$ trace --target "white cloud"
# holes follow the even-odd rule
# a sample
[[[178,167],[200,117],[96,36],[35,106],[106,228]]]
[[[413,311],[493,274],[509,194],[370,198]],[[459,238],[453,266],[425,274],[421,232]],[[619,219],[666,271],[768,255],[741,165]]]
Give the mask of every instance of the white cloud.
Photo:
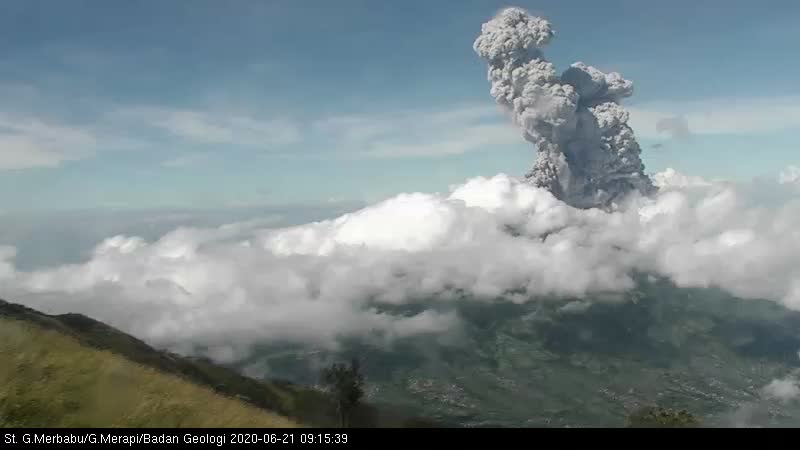
[[[344,152],[366,157],[384,158],[433,157],[455,155],[477,150],[524,143],[518,130],[509,124],[503,112],[494,106],[457,105],[448,109],[405,111],[381,114],[328,117],[314,122],[311,128],[321,139]]]
[[[14,247],[6,245],[0,245],[0,280],[7,279],[11,278],[14,274],[15,270],[12,262],[16,255],[16,250]]]
[[[184,154],[174,158],[166,160],[161,163],[162,167],[180,168],[192,166],[205,163],[211,159],[212,155],[208,153],[192,153],[188,154]]]
[[[679,130],[684,136],[689,130],[693,134],[738,134],[763,133],[800,128],[800,97],[792,96],[770,98],[745,98],[715,99],[680,102],[656,102],[628,107],[631,114],[631,125],[639,137],[654,138],[667,137],[675,133],[675,126],[663,128],[665,123],[679,126]]]
[[[366,116],[350,115],[348,116],[336,116],[328,117],[315,121],[312,128],[316,132],[323,136],[338,140],[346,144],[355,145],[372,140],[396,130],[393,122],[390,118],[380,119],[374,116]]]
[[[675,116],[661,119],[656,122],[655,126],[658,133],[665,133],[676,138],[682,138],[691,135],[691,132],[689,128],[688,121],[684,116]]]
[[[382,340],[427,333],[443,333],[458,327],[458,317],[450,307],[453,301],[487,301],[503,296],[519,302],[552,298],[612,301],[633,286],[632,270],[668,277],[682,287],[718,286],[742,298],[768,298],[794,309],[800,309],[800,200],[772,206],[752,200],[747,186],[709,181],[667,184],[654,199],[633,198],[628,205],[615,212],[573,209],[548,193],[502,174],[491,178],[474,178],[444,194],[406,193],[337,218],[285,228],[266,228],[255,222],[206,229],[180,228],[152,242],[135,236],[115,236],[98,245],[88,262],[26,272],[14,268],[12,253],[1,253],[0,273],[11,281],[3,282],[0,296],[52,311],[83,311],[162,346],[182,342],[233,347],[243,356],[257,342],[289,341],[333,345],[341,336],[359,336]],[[417,313],[407,313],[403,305],[415,302]],[[664,179],[682,178],[674,172]]]
[[[712,186],[711,182],[700,177],[683,175],[672,168],[668,168],[661,172],[654,174],[653,181],[656,186],[662,189],[700,187],[707,187]]]
[[[191,166],[209,161],[214,156],[207,146],[240,147],[276,151],[301,143],[305,144],[303,153],[323,152],[327,155],[354,158],[393,158],[446,156],[510,145],[524,145],[524,140],[496,106],[457,105],[447,108],[368,113],[292,120],[275,116],[262,117],[216,109],[189,109],[155,105],[145,106],[126,106],[122,105],[97,119],[92,129],[72,127],[63,124],[43,122],[34,116],[22,117],[0,113],[0,169],[24,169],[36,167],[56,167],[66,161],[92,157],[97,151],[159,149],[168,152],[160,166],[173,168]],[[182,148],[182,153],[170,154],[175,147]]]
[[[794,399],[800,397],[800,385],[796,379],[790,378],[784,379],[776,379],[771,382],[762,389],[765,396],[786,402]]]
[[[787,167],[779,174],[778,181],[781,184],[800,184],[800,167],[792,165]]]
[[[587,311],[591,306],[591,302],[579,301],[572,301],[562,306],[559,311],[566,314],[579,314]]]
[[[47,123],[36,118],[28,117],[21,117],[0,112],[0,170],[10,170],[43,167],[56,167],[66,161],[81,159],[89,156],[94,153],[97,143],[97,138],[93,133],[87,130],[56,123]]]
[[[298,125],[290,120],[270,118],[257,118],[249,115],[229,113],[222,111],[180,109],[157,106],[123,107],[113,113],[112,117],[126,121],[133,125],[144,125],[164,130],[174,138],[196,145],[215,144],[236,145],[268,149],[297,143],[302,137]]]
[[[513,127],[504,124],[466,126],[455,130],[449,130],[436,138],[432,142],[418,143],[405,142],[401,140],[389,140],[372,144],[363,154],[366,156],[385,158],[412,157],[428,157],[457,155],[485,148],[513,145],[521,142],[519,135]]]

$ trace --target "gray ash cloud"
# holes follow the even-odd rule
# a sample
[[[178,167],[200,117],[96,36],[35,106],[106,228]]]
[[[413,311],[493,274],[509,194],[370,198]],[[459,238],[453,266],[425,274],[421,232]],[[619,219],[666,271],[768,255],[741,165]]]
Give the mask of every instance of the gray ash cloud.
[[[511,112],[515,122],[523,130],[523,136],[538,149],[537,159],[526,177],[533,185],[547,188],[558,198],[573,206],[581,208],[609,207],[633,191],[647,196],[655,192],[655,187],[644,171],[644,166],[640,158],[641,149],[628,122],[629,114],[620,104],[621,100],[633,94],[633,83],[615,72],[607,73],[577,61],[559,76],[553,64],[545,59],[542,49],[556,35],[548,20],[533,16],[519,8],[507,8],[482,26],[481,34],[474,43],[474,50],[488,62],[488,79],[491,84],[491,94],[499,104]]]

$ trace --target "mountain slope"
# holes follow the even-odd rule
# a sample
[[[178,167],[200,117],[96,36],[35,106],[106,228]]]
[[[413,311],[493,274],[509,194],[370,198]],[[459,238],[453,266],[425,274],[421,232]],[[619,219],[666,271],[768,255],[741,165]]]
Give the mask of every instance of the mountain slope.
[[[9,427],[297,427],[297,423],[284,417],[220,394],[182,378],[130,361],[119,355],[86,346],[73,337],[20,320],[2,317],[0,321],[0,426]]]
[[[640,408],[656,405],[679,410],[686,409],[701,419],[704,426],[756,425],[761,426],[797,426],[800,420],[800,401],[779,402],[764,398],[762,388],[775,379],[795,377],[800,370],[800,314],[769,301],[739,299],[716,289],[688,289],[645,277],[635,289],[615,301],[587,298],[576,300],[570,308],[562,308],[564,302],[543,300],[519,304],[501,299],[491,302],[463,299],[457,306],[462,322],[459,339],[449,343],[423,338],[396,343],[389,351],[363,346],[344,350],[364,356],[364,366],[370,375],[370,401],[406,407],[416,414],[465,426],[564,426],[624,426],[629,415]],[[303,371],[292,353],[266,350],[247,363],[256,364],[262,359],[271,370],[266,376],[290,377],[298,381],[313,375],[313,370]]]
[[[338,421],[333,404],[323,393],[291,383],[256,380],[202,359],[188,358],[154,349],[145,343],[112,327],[79,314],[47,315],[26,307],[0,300],[0,425],[13,426],[180,426],[336,426]],[[430,422],[411,418],[388,409],[377,409],[369,405],[363,405],[354,413],[353,426],[371,427],[433,426]],[[220,418],[219,411],[225,411],[229,419]]]
[[[705,425],[724,426],[739,424],[737,415],[752,414],[744,422],[766,426],[797,426],[797,404],[770,403],[761,397],[760,389],[774,379],[791,375],[800,365],[800,316],[771,302],[738,299],[710,289],[678,289],[663,283],[643,283],[623,304],[595,303],[582,313],[567,313],[556,306],[510,305],[475,306],[463,313],[467,322],[466,350],[454,349],[412,368],[396,368],[392,382],[382,384],[381,397],[394,403],[396,398],[408,398],[421,406],[418,413],[442,419],[457,418],[458,422],[480,426],[623,426],[626,417],[640,407],[654,405],[689,410],[700,417]]]

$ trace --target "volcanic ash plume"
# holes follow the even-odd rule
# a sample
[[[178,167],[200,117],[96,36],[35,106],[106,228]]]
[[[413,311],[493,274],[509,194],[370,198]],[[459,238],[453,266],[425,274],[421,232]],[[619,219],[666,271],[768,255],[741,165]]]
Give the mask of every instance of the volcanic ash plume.
[[[653,193],[656,189],[645,173],[640,157],[641,150],[628,123],[629,114],[619,103],[622,98],[629,97],[633,91],[633,83],[615,72],[607,74],[577,61],[559,77],[553,64],[545,60],[541,49],[555,36],[551,24],[542,18],[532,16],[520,8],[507,8],[483,25],[481,34],[474,43],[474,50],[489,63],[488,78],[491,84],[491,94],[499,104],[512,112],[515,123],[522,128],[525,138],[539,149],[536,161],[526,178],[535,185],[549,189],[555,196],[573,206],[581,208],[607,207],[627,194],[636,191],[646,195]]]

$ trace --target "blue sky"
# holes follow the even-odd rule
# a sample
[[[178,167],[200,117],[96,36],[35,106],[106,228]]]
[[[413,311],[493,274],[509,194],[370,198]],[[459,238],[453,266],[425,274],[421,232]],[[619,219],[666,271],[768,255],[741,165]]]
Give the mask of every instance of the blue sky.
[[[0,212],[98,209],[217,208],[275,205],[316,205],[373,201],[401,191],[440,191],[473,175],[523,174],[534,159],[533,151],[495,108],[488,91],[484,64],[470,48],[483,23],[504,5],[518,5],[550,18],[559,34],[544,53],[560,68],[579,60],[606,70],[617,70],[635,82],[636,94],[627,102],[649,172],[671,167],[697,176],[737,178],[777,174],[783,167],[800,162],[795,135],[800,126],[800,88],[797,83],[800,4],[793,1],[746,2],[742,1],[514,1],[280,1],[84,1],[0,0]],[[659,133],[656,125],[665,118],[684,124]]]

